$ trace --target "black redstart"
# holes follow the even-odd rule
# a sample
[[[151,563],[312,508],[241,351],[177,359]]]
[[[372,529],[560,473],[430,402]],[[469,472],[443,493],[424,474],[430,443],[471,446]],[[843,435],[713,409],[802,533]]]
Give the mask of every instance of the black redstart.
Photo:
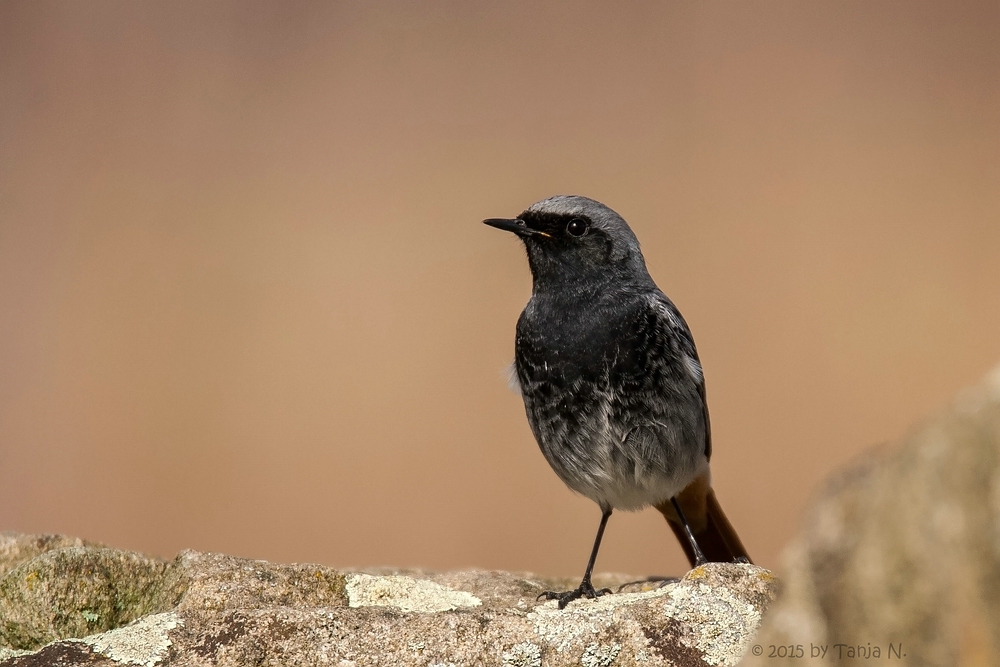
[[[636,510],[652,504],[666,517],[693,567],[708,561],[749,562],[748,554],[717,502],[710,484],[711,437],[702,370],[690,330],[679,312],[649,276],[638,241],[626,222],[613,210],[594,200],[579,196],[556,196],[534,204],[514,219],[485,219],[484,224],[515,233],[524,243],[533,280],[532,294],[516,325],[514,368],[529,424],[545,458],[566,485],[599,504],[603,515],[581,585],[573,591],[542,594],[558,601],[560,609],[579,597],[593,598],[608,591],[593,589],[591,576],[605,527],[613,509]]]

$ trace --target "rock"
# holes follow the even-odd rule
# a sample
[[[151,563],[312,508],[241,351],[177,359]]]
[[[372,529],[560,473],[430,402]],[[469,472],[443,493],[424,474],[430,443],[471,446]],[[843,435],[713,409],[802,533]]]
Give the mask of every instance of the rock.
[[[899,660],[919,665],[996,664],[1000,661],[1000,367],[979,387],[962,393],[950,411],[916,431],[898,447],[877,450],[832,481],[816,501],[801,533],[786,550],[781,599],[768,612],[754,648],[743,663],[748,667],[770,666],[790,651],[802,655],[794,664],[834,662],[845,665]]]
[[[45,552],[60,548],[85,546],[100,547],[105,546],[98,543],[85,541],[78,538],[59,535],[28,535],[9,532],[0,532],[0,578],[12,568]]]
[[[176,607],[177,611],[220,612],[236,609],[252,609],[276,607],[342,607],[347,605],[344,575],[330,568],[317,565],[281,565],[217,554],[183,551],[171,564],[167,573],[174,591],[180,589]]]
[[[769,571],[750,565],[710,564],[693,570],[681,580],[664,585],[632,585],[625,592],[573,603],[563,611],[553,601],[537,602],[540,591],[569,584],[504,573],[475,571],[432,574],[410,571],[339,572],[319,565],[285,565],[187,551],[168,563],[134,553],[84,545],[69,538],[9,536],[4,539],[39,545],[30,555],[27,549],[13,550],[0,585],[0,613],[3,629],[0,666],[73,665],[421,665],[491,665],[510,667],[557,665],[734,665],[742,654],[776,589]],[[605,576],[594,583],[610,585],[629,581],[623,576]],[[90,609],[98,621],[82,615]]]
[[[9,570],[0,581],[0,641],[9,646],[20,649],[34,648],[62,637],[79,637],[118,627],[147,614],[168,609],[176,604],[176,595],[163,589],[166,564],[139,554],[103,548],[74,546],[45,552]]]

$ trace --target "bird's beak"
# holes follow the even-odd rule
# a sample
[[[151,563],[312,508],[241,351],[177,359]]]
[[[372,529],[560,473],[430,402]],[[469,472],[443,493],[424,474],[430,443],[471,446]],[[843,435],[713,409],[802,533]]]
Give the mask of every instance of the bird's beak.
[[[529,228],[523,220],[517,218],[513,219],[491,218],[483,221],[484,224],[503,230],[512,232],[520,237],[541,236],[548,238],[550,236],[543,232]]]

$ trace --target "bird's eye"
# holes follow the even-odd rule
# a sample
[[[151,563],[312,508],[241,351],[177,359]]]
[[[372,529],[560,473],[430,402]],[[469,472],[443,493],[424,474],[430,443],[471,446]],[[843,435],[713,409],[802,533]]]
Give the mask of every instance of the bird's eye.
[[[575,218],[568,222],[566,229],[567,233],[576,237],[582,237],[588,230],[588,225],[583,219]]]

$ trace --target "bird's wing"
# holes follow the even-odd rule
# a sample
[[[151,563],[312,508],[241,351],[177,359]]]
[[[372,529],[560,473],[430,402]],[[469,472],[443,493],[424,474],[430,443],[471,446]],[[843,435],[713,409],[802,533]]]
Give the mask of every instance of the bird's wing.
[[[679,311],[669,298],[657,289],[650,300],[650,305],[657,316],[657,323],[661,328],[656,337],[662,351],[678,361],[695,385],[701,400],[705,430],[705,457],[710,460],[712,448],[710,424],[703,372],[693,338],[688,325]]]

